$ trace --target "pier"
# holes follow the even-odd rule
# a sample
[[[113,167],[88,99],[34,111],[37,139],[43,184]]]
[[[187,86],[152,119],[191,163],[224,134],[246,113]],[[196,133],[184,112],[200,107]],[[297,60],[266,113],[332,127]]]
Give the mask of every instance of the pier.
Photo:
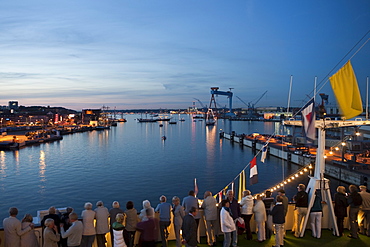
[[[360,185],[366,183],[370,177],[370,171],[367,165],[347,163],[341,162],[341,157],[333,155],[326,158],[325,174],[330,177],[344,182],[350,184]],[[289,147],[289,142],[284,141],[282,137],[275,138],[271,138],[268,146],[267,155],[271,155],[284,160],[301,166],[305,166],[311,163],[314,165],[315,160],[314,156],[308,157],[303,156],[303,154],[295,151]],[[253,135],[241,135],[233,132],[231,133],[225,133],[220,133],[220,137],[250,148],[255,152],[261,150],[267,140],[266,135],[255,134]],[[309,148],[312,154],[316,153],[315,148]]]

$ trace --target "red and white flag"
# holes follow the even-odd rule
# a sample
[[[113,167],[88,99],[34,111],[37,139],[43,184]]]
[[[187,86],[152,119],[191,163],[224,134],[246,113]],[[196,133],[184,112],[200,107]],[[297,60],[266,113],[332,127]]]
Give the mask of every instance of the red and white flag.
[[[256,157],[254,157],[250,163],[250,185],[252,185],[258,183],[258,179],[257,164]]]
[[[309,142],[313,142],[314,141],[316,137],[315,120],[316,120],[315,109],[314,99],[311,99],[303,108],[301,112],[302,116],[302,120],[305,133],[306,137]]]

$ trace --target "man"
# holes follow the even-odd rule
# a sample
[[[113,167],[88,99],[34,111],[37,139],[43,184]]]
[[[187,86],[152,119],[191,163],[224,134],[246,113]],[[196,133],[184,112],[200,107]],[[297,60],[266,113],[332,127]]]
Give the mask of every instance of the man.
[[[120,205],[118,201],[114,201],[112,204],[112,208],[109,210],[110,222],[110,231],[112,247],[114,246],[114,239],[113,230],[112,226],[113,224],[116,220],[116,215],[119,213],[124,214],[124,212],[120,207]]]
[[[294,230],[295,228],[294,236],[298,238],[301,234],[301,230],[300,226],[302,221],[307,214],[308,202],[308,195],[305,191],[305,185],[303,184],[299,184],[297,188],[298,189],[298,193],[294,196],[295,205],[294,218]]]
[[[167,238],[169,233],[168,233],[167,229],[171,223],[170,218],[171,220],[171,212],[172,208],[171,204],[170,204],[166,202],[166,198],[163,194],[160,198],[160,204],[158,204],[155,210],[155,212],[159,212],[159,221],[160,231],[162,243],[162,247],[167,247]]]
[[[263,200],[265,207],[267,217],[267,221],[265,223],[265,229],[266,239],[270,239],[272,235],[272,229],[273,225],[272,221],[272,217],[270,214],[271,209],[274,203],[274,199],[272,196],[272,195],[271,191],[267,190],[265,193],[265,198],[264,196]]]
[[[100,247],[105,247],[106,240],[105,236],[109,231],[108,221],[109,213],[108,209],[105,207],[102,201],[98,201],[96,204],[97,208],[93,211],[95,211],[96,225],[95,224],[96,230],[96,238],[97,246]]]
[[[63,224],[64,223],[60,224],[61,234],[62,238],[68,238],[67,241],[67,246],[70,247],[79,247],[81,243],[83,230],[83,225],[81,221],[78,221],[78,217],[77,213],[73,212],[69,215],[69,219],[72,224],[66,232],[64,229]]]
[[[370,193],[367,192],[367,187],[363,185],[362,185],[358,187],[360,188],[360,190],[359,194],[361,195],[362,199],[362,203],[361,207],[362,215],[360,223],[360,233],[363,234],[368,235],[366,236],[370,237]],[[366,228],[366,232],[365,230]]]
[[[195,196],[195,192],[192,190],[190,190],[187,197],[184,197],[182,204],[182,207],[183,205],[185,211],[185,215],[189,214],[191,208],[194,207],[198,209],[199,207],[198,199]],[[195,219],[198,227],[199,224],[200,216],[199,217],[197,213],[197,216],[195,216]]]
[[[226,195],[230,205],[229,208],[230,206],[231,215],[234,221],[234,223],[236,219],[241,216],[240,206],[238,202],[234,197],[234,193],[232,190],[228,190]],[[237,230],[233,231],[232,233],[233,242],[232,240],[232,246],[237,246],[238,240]],[[237,229],[237,227],[235,228]]]
[[[198,242],[197,241],[197,227],[198,227],[196,222],[195,217],[198,213],[198,209],[195,207],[191,207],[188,214],[184,216],[182,227],[182,234],[184,241],[186,247],[196,247]]]
[[[282,204],[284,208],[284,218],[286,222],[286,216],[288,211],[289,201],[287,197],[286,196],[285,191],[286,190],[282,189],[278,191],[278,197],[279,195],[282,199]],[[285,222],[284,224],[284,228],[283,232],[284,238],[286,234],[285,229]]]
[[[22,230],[21,227],[21,223],[16,217],[18,213],[18,209],[14,207],[13,207],[9,209],[9,213],[10,217],[3,220],[4,236],[4,246],[7,247],[11,247],[20,246],[20,240],[21,236],[30,231],[33,229],[33,225],[31,222],[29,226],[28,226]]]
[[[276,206],[272,209],[270,213],[272,216],[273,223],[275,226],[275,233],[276,231],[275,240],[275,246],[278,247],[279,247],[284,245],[284,241],[283,237],[284,233],[284,228],[285,218],[283,202],[282,196],[278,195],[276,200],[277,200]]]
[[[212,246],[216,244],[215,232],[216,228],[217,218],[217,205],[216,207],[217,202],[210,191],[206,191],[204,195],[204,200],[202,206],[201,206],[204,210],[204,214],[206,230],[207,238],[207,242],[209,246]]]
[[[152,209],[147,207],[146,212],[147,219],[146,221],[142,221],[137,224],[137,230],[141,232],[140,238],[142,245],[142,247],[155,247],[155,243],[158,237],[157,235],[158,229],[158,223],[157,219],[154,218],[154,213]]]
[[[357,186],[353,185],[349,185],[349,191],[350,193],[347,198],[349,206],[349,213],[350,229],[350,233],[347,237],[357,239],[358,237],[358,215],[360,208],[362,204],[362,198],[360,194],[358,192]]]

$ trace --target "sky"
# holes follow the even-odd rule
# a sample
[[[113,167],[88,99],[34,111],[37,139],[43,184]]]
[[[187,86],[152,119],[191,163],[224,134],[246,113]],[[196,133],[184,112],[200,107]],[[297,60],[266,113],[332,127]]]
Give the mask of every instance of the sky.
[[[130,109],[187,108],[199,99],[205,105],[210,104],[210,87],[219,87],[221,92],[230,90],[246,103],[254,103],[267,91],[255,106],[287,106],[290,81],[292,75],[291,106],[302,106],[313,93],[315,77],[319,88],[324,85],[320,93],[329,94],[329,102],[335,102],[327,75],[333,75],[350,57],[364,101],[366,93],[366,77],[370,75],[370,40],[361,50],[357,51],[370,37],[370,0],[336,0],[286,1],[236,0],[230,1],[212,0],[108,0],[104,1],[90,0],[32,0],[0,1],[0,105],[7,105],[9,101],[17,100],[20,105],[60,106],[77,110],[106,106],[119,109]],[[246,107],[243,102],[234,96],[233,107]],[[217,96],[216,101],[223,106],[228,102],[226,96]]]

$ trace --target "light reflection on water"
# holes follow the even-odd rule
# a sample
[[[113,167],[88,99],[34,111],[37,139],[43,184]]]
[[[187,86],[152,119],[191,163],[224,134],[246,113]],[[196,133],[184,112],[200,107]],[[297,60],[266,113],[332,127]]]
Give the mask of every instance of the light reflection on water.
[[[150,200],[154,207],[158,202],[159,196],[163,194],[170,198],[175,195],[183,198],[193,186],[194,178],[197,178],[200,198],[207,189],[215,194],[235,178],[254,156],[250,149],[219,138],[220,129],[226,132],[234,131],[247,134],[255,132],[271,134],[277,129],[285,131],[285,127],[281,127],[279,123],[247,122],[232,122],[220,119],[215,126],[205,126],[205,121],[193,122],[190,116],[183,116],[186,120],[173,125],[163,122],[163,128],[157,123],[138,123],[133,120],[139,116],[129,115],[127,123],[121,123],[109,130],[80,133],[64,136],[62,141],[27,147],[16,152],[0,151],[0,185],[1,191],[0,218],[6,217],[8,208],[14,206],[19,208],[19,218],[26,213],[36,214],[37,210],[46,209],[53,205],[57,207],[73,206],[78,214],[82,211],[84,203],[88,201],[94,203],[101,199],[109,208],[113,200],[119,200],[123,206],[129,200],[133,201],[137,209],[141,210],[141,202],[146,199]],[[265,164],[258,163],[259,183],[248,187],[255,194],[282,180],[283,168],[281,160],[269,156]],[[284,168],[286,175],[296,170],[297,166],[291,165]],[[295,186],[292,187],[291,196],[295,193]],[[161,139],[164,135],[168,138],[165,142]],[[246,174],[248,178],[249,171],[247,169]],[[289,197],[289,188],[286,193]]]

